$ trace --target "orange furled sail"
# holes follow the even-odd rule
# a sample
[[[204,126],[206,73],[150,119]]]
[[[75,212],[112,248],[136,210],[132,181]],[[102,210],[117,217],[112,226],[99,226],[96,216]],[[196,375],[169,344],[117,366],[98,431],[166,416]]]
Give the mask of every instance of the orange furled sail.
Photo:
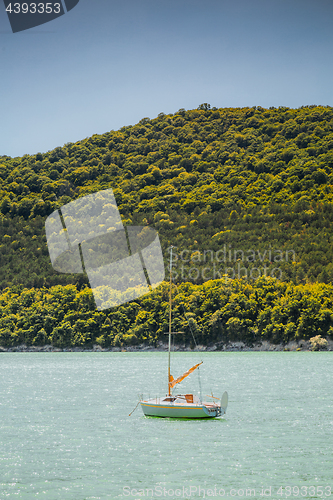
[[[179,383],[183,380],[200,366],[203,362],[200,362],[192,367],[182,375],[179,377],[175,379],[170,374],[169,385],[169,389],[172,389],[175,385]]]

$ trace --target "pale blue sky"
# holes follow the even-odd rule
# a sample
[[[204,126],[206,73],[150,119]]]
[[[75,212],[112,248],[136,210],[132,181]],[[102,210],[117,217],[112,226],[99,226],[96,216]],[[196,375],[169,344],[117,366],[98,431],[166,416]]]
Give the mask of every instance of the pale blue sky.
[[[152,118],[161,112],[172,113],[181,108],[191,109],[206,101],[216,107],[264,106],[282,106],[297,107],[310,104],[333,105],[333,0],[83,0],[69,13],[45,25],[15,34],[11,31],[2,0],[0,1],[0,155],[18,156],[51,150],[55,147],[137,122],[145,116]]]

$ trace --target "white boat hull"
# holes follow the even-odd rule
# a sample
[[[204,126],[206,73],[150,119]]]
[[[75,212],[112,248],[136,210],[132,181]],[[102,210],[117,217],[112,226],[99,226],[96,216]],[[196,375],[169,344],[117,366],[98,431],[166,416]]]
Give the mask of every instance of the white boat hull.
[[[161,397],[152,399],[140,401],[141,407],[145,416],[151,416],[169,418],[193,418],[197,419],[202,418],[215,418],[224,414],[225,410],[216,404],[204,403],[189,403],[165,402]]]

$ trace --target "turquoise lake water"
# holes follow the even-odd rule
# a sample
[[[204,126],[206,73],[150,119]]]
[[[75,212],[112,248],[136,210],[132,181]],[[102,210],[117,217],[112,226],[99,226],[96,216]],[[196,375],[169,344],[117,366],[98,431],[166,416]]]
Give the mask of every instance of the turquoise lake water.
[[[140,407],[129,417],[141,393],[145,396],[164,395],[166,391],[167,353],[4,353],[0,354],[0,499],[89,500],[93,499],[200,498],[333,498],[333,353],[324,352],[176,353],[173,358],[172,375],[177,376],[202,359],[200,377],[203,395],[212,393],[220,397],[225,389],[229,394],[229,406],[225,417],[213,420],[175,420],[144,417]],[[199,391],[198,375],[194,373],[181,384],[182,392]]]

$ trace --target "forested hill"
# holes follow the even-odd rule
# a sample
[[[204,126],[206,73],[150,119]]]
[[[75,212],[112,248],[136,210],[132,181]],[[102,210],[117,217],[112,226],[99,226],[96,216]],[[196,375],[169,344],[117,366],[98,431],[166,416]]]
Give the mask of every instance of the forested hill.
[[[137,225],[146,224],[158,228],[166,260],[170,243],[177,247],[176,281],[191,281],[197,284],[226,273],[231,277],[244,276],[252,271],[252,278],[265,274],[302,284],[316,281],[331,282],[333,277],[331,236],[333,215],[332,194],[333,138],[333,111],[331,107],[309,106],[298,109],[281,108],[212,108],[206,103],[193,110],[182,109],[171,115],[160,114],[154,119],[144,118],[137,124],[68,144],[44,154],[26,155],[21,158],[0,157],[1,201],[0,285],[2,289],[15,284],[38,287],[74,283],[80,286],[87,281],[83,275],[65,275],[54,272],[50,265],[44,231],[44,220],[54,209],[80,196],[112,186],[124,223]]]
[[[52,344],[56,346],[90,345],[95,342],[103,346],[145,343],[155,344],[164,337],[168,319],[168,298],[165,284],[146,296],[113,309],[97,312],[85,274],[60,274],[52,269],[47,249],[44,226],[46,217],[56,209],[76,198],[112,187],[124,223],[128,225],[148,225],[158,229],[166,263],[169,258],[168,249],[171,244],[176,247],[173,277],[180,289],[175,301],[175,328],[184,332],[182,342],[190,342],[191,336],[187,321],[192,325],[200,343],[242,340],[249,344],[261,339],[277,342],[306,339],[319,334],[327,336],[333,333],[333,276],[331,235],[333,226],[332,174],[333,160],[333,111],[332,107],[310,106],[298,109],[274,108],[211,109],[207,103],[194,110],[181,109],[174,114],[142,119],[138,124],[65,145],[47,153],[19,158],[0,157],[1,202],[0,211],[0,346],[13,346],[23,342],[29,345]],[[187,320],[181,315],[185,308]]]

